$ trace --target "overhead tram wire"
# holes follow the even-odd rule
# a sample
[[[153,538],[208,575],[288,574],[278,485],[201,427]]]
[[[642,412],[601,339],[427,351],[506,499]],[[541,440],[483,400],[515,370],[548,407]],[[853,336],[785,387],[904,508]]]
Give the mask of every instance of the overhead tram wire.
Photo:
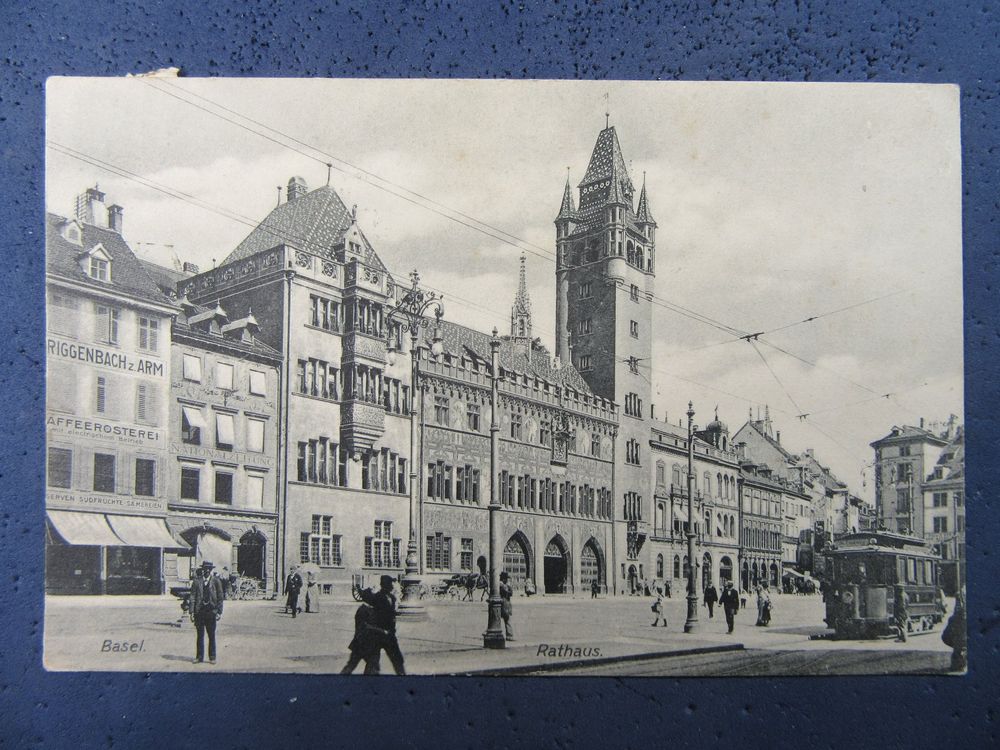
[[[305,249],[326,250],[309,239],[291,234],[282,234],[263,226],[259,222],[225,208],[214,205],[178,189],[163,185],[123,168],[50,140],[45,144],[59,153],[142,185],[148,188],[216,214],[235,222],[266,232],[277,239],[297,241]],[[504,318],[505,314],[476,302],[429,285],[423,284],[427,289],[447,295],[447,299],[455,301],[464,306]],[[401,274],[387,267],[389,273],[400,280],[406,278],[406,274]]]
[[[520,240],[514,242],[493,231],[483,228],[490,225],[475,220],[483,226],[477,226],[425,203],[400,193],[386,186],[365,180],[370,185],[410,203],[485,235],[502,243],[547,260],[554,261],[550,250],[548,255],[544,255],[524,244],[533,245]],[[325,166],[330,166],[340,172],[349,176],[356,176],[344,169],[331,164],[318,156],[262,132],[190,100],[154,85],[150,79],[141,79],[148,85],[166,95],[188,104],[208,114],[219,118],[271,142],[300,154]],[[262,126],[281,134],[285,139],[294,140],[292,137],[268,126]],[[306,147],[325,156],[324,151],[312,146]],[[407,191],[418,195],[414,191]],[[504,234],[508,233],[498,230]]]
[[[536,248],[554,258],[554,253],[549,249],[523,239],[502,229],[411,189],[394,181],[374,173],[335,155],[310,144],[216,101],[185,89],[166,79],[155,79],[155,83],[167,85],[236,116],[288,139],[300,145],[317,152],[327,158],[340,163],[366,176],[385,183],[427,202],[508,237],[518,243]]]
[[[802,409],[791,395],[787,388],[777,375],[774,370],[760,351],[753,339],[747,338],[748,342],[752,347],[780,387],[799,414],[803,413]]]
[[[193,92],[183,92],[196,97],[236,116],[322,155],[335,160],[367,176],[398,188],[419,197],[419,201],[379,184],[366,180],[371,185],[410,203],[423,208],[490,237],[512,247],[555,263],[554,253],[534,243],[518,238],[514,235],[445,205],[437,201],[370,172],[285,133],[207,98]],[[350,176],[349,172],[285,142],[230,118],[186,98],[173,93],[153,83],[151,79],[142,79],[143,82],[162,93],[192,106],[210,115],[228,122],[240,128],[331,168],[336,168],[341,172]],[[751,334],[745,334],[739,330],[684,307],[652,295],[653,301],[666,309],[719,329],[733,336],[733,340],[746,339]],[[781,330],[833,314],[857,305],[852,305],[839,310],[828,312],[783,326]],[[433,206],[439,206],[450,212],[467,218],[476,224],[470,224]],[[813,366],[819,366],[786,351],[783,352]],[[164,81],[157,81],[177,90],[183,90],[177,85]],[[875,391],[859,384],[853,384],[874,393]],[[760,332],[752,335],[756,338],[767,332]],[[715,346],[730,342],[720,342],[711,346]],[[541,253],[535,251],[529,248],[537,248]],[[502,237],[512,237],[514,241]],[[771,343],[763,342],[775,348]],[[500,314],[491,310],[492,314]]]
[[[297,147],[253,128],[182,96],[166,90],[157,84],[165,84],[175,89],[183,91],[178,85],[169,82],[151,79],[142,79],[144,83],[166,95],[286,148],[326,166],[332,166],[329,162],[303,150],[304,148],[345,165],[365,175],[404,191],[420,198],[416,200],[379,184],[366,180],[372,186],[490,237],[510,246],[554,263],[557,259],[553,252],[435,200],[351,163],[286,133],[208,98],[192,92],[184,92],[248,122],[265,129],[301,147]],[[689,309],[653,295],[654,302],[669,309],[732,334],[744,333]],[[476,226],[433,207],[434,205],[475,222]],[[344,174],[351,175],[345,169],[334,167]]]

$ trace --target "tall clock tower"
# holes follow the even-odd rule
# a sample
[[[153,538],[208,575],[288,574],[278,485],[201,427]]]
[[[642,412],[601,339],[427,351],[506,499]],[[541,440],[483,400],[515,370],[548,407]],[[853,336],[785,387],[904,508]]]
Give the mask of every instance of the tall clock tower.
[[[655,223],[649,205],[644,181],[637,201],[615,128],[609,126],[600,132],[579,190],[578,206],[568,179],[556,220],[557,267],[556,354],[564,361],[571,361],[595,393],[617,403],[620,417],[615,449],[616,476],[614,518],[621,523],[617,576],[619,592],[628,590],[632,576],[651,576],[654,571],[642,570],[642,549],[652,518],[652,479],[649,463],[649,423],[651,395],[651,310],[655,276]]]

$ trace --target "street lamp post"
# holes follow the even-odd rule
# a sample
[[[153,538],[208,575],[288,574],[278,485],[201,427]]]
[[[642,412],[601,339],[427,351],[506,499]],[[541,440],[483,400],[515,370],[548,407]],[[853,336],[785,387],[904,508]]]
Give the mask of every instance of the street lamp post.
[[[490,342],[491,364],[491,375],[490,471],[489,538],[489,566],[490,588],[487,629],[483,636],[484,648],[504,649],[506,645],[505,633],[502,622],[502,600],[499,589],[500,555],[498,531],[498,518],[500,507],[500,500],[497,490],[498,436],[499,430],[498,405],[499,375],[499,346],[498,330],[494,329]]]
[[[688,422],[688,459],[687,482],[688,505],[687,512],[687,546],[689,565],[688,569],[687,594],[687,618],[684,625],[684,633],[695,633],[699,630],[698,621],[698,597],[696,587],[695,541],[694,522],[693,485],[694,476],[693,461],[694,440],[693,431],[693,418],[695,414],[692,402],[689,401],[689,407],[687,412]]]
[[[410,274],[411,286],[386,316],[386,321],[399,320],[402,331],[410,333],[411,375],[409,471],[409,535],[399,611],[400,617],[412,620],[426,619],[427,613],[420,599],[421,588],[416,524],[419,514],[419,491],[416,445],[418,438],[416,405],[420,373],[418,340],[420,329],[430,324],[424,313],[433,308],[438,325],[444,312],[440,296],[433,292],[425,292],[419,289],[419,275],[415,269]],[[439,356],[443,351],[440,328],[436,326],[431,349],[432,356]],[[390,335],[389,351],[392,355],[393,342]]]

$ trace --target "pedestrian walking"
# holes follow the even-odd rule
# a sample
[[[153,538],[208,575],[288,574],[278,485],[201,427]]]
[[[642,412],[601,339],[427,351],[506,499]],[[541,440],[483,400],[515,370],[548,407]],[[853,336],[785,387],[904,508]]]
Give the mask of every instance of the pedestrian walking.
[[[671,582],[672,581],[668,580],[665,583],[665,594],[666,598],[671,598]]]
[[[372,607],[373,613],[370,628],[375,639],[376,653],[380,650],[384,649],[397,675],[405,675],[404,658],[400,650],[396,634],[397,600],[393,592],[394,577],[383,574],[380,579],[380,590],[376,592],[356,586],[356,590],[363,601]]]
[[[757,600],[758,616],[756,626],[768,626],[771,616],[771,602],[768,584],[765,582],[760,584],[757,590]]]
[[[740,594],[740,609],[746,608],[748,599],[749,593],[746,588],[742,588]]]
[[[299,610],[298,603],[298,597],[303,585],[301,576],[298,572],[297,566],[292,566],[289,574],[286,579],[284,589],[286,596],[285,612],[291,611],[292,618],[295,618]]]
[[[591,591],[592,599],[598,598],[599,588],[600,588],[596,577],[591,584]]]
[[[734,629],[734,618],[740,606],[739,598],[735,589],[731,581],[726,581],[723,592],[720,598],[720,604],[723,608],[728,629],[728,633],[732,633]]]
[[[204,643],[206,632],[208,636],[208,661],[215,665],[217,656],[216,630],[218,620],[222,617],[224,596],[221,582],[212,574],[213,564],[209,562],[203,562],[202,567],[198,570],[192,587],[190,605],[190,614],[196,628],[196,654],[193,663],[202,663],[204,659]]]
[[[513,631],[511,623],[512,611],[512,602],[513,590],[509,583],[509,574],[505,571],[500,573],[500,586],[499,591],[501,599],[501,616],[503,620],[505,628],[505,637],[507,641],[514,641]]]
[[[363,602],[356,611],[355,618],[355,636],[349,645],[350,655],[349,659],[341,671],[341,674],[352,674],[360,662],[364,659],[365,663],[364,675],[380,674],[380,658],[381,648],[378,631],[373,627],[374,615],[374,608]]]
[[[941,636],[942,641],[952,648],[950,670],[954,672],[964,672],[967,668],[967,618],[964,595],[960,593],[957,594],[953,612]]]
[[[704,592],[704,602],[708,609],[710,619],[714,617],[714,607],[719,598],[716,588],[710,583]]]
[[[221,574],[219,578],[222,586],[224,599],[231,599],[232,581],[228,567],[224,566]]]
[[[895,590],[894,607],[894,619],[897,630],[897,642],[907,642],[907,637],[909,621],[909,597],[902,585],[897,585]]]
[[[663,627],[667,627],[667,621],[665,616],[662,597],[661,593],[657,589],[656,594],[656,600],[651,606],[651,610],[655,615],[655,619],[651,626],[655,627],[662,620]]]
[[[317,581],[314,572],[310,571],[307,573],[305,602],[305,611],[308,613],[312,612],[319,613],[319,596],[320,586]]]

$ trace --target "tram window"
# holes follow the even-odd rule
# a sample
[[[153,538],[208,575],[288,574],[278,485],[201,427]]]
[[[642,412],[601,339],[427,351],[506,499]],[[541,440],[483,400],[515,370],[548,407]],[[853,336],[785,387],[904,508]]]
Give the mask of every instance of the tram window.
[[[933,579],[933,566],[931,560],[924,560],[924,579],[925,584],[930,585],[934,584],[935,582]]]
[[[907,581],[910,583],[917,583],[917,560],[913,558],[908,559],[909,565],[909,575]]]
[[[867,568],[865,563],[863,561],[859,562],[857,567],[858,577],[859,581],[864,581],[867,577]]]
[[[901,584],[907,581],[906,574],[906,558],[900,556],[897,560],[897,583]]]

